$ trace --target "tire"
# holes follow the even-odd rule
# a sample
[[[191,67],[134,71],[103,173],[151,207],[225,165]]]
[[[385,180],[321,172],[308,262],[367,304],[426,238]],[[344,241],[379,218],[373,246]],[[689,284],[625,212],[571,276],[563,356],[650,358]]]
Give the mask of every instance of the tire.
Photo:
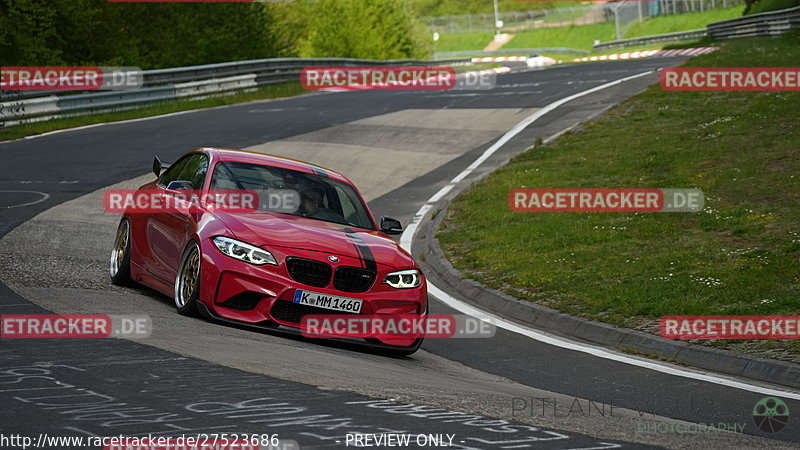
[[[191,241],[184,251],[179,264],[175,282],[174,300],[176,308],[179,314],[187,316],[198,316],[198,308],[197,304],[199,300],[201,270],[200,270],[202,255],[199,246],[195,241]]]
[[[120,221],[110,258],[109,269],[112,284],[119,286],[129,286],[133,284],[130,271],[130,255],[131,239],[130,224],[128,219],[124,218]]]

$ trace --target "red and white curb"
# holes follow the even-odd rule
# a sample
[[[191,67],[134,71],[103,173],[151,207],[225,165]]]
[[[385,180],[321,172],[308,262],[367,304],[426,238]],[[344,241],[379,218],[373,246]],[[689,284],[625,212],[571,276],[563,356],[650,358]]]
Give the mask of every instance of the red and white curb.
[[[474,63],[485,62],[525,62],[528,67],[545,67],[558,63],[552,57],[538,56],[521,56],[499,57],[490,57],[474,58],[470,61]]]
[[[501,67],[499,68],[489,69],[478,71],[473,71],[460,74],[459,75],[467,76],[468,75],[487,75],[507,73],[512,70],[508,67]]]
[[[648,50],[596,56],[579,58],[572,60],[576,62],[602,61],[621,60],[633,59],[649,57],[689,56],[696,56],[713,52],[719,47],[700,47],[698,48],[692,48],[665,50]]]

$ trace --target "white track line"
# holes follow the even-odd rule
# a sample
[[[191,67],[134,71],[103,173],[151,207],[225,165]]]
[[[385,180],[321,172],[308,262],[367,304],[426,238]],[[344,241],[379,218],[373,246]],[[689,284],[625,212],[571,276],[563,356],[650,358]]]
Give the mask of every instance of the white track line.
[[[502,318],[471,306],[457,299],[429,281],[428,289],[431,294],[445,304],[463,313],[491,322],[496,326],[547,344],[592,355],[598,357],[644,368],[663,373],[757,393],[800,400],[800,393],[796,392],[773,389],[734,380],[708,373],[686,370],[677,366],[636,358],[619,353],[558,337],[553,336],[513,323]],[[414,236],[421,220],[436,203],[499,149],[536,120],[566,103],[590,94],[655,72],[648,71],[616,80],[566,97],[550,104],[532,114],[517,124],[463,171],[431,197],[418,211],[400,238],[400,246],[410,253]]]

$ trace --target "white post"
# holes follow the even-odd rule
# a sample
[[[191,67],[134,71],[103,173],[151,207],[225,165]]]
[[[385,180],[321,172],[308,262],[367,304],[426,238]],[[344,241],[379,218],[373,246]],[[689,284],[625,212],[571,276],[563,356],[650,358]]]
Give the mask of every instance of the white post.
[[[495,34],[498,35],[500,34],[500,29],[498,25],[500,20],[499,15],[498,4],[497,0],[493,0],[494,11],[495,25]]]

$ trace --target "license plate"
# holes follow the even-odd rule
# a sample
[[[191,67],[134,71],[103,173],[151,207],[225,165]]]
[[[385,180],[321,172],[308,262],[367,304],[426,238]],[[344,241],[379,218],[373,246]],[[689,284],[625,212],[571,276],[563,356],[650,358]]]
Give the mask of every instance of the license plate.
[[[344,312],[359,313],[362,306],[362,300],[358,299],[343,297],[303,290],[296,290],[293,301],[295,303]]]

